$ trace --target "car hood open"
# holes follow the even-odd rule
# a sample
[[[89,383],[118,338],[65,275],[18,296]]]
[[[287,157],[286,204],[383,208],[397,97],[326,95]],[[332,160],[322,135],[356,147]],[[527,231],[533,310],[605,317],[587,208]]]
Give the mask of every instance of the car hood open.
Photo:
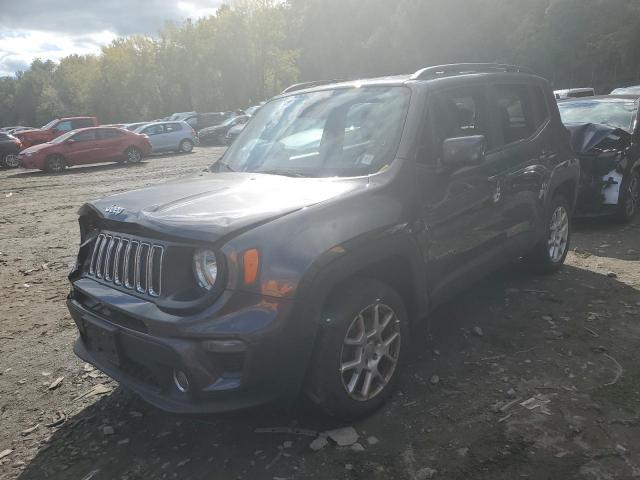
[[[579,154],[590,153],[595,147],[603,147],[609,149],[623,149],[628,147],[631,141],[631,134],[623,129],[601,124],[586,123],[588,124],[582,124],[566,125],[571,134],[571,144],[573,151]]]
[[[133,223],[168,235],[183,236],[200,240],[213,241],[299,210],[364,187],[368,184],[367,178],[349,179],[323,179],[282,177],[273,174],[231,173],[204,173],[198,178],[160,185],[116,195],[87,204],[80,210],[81,215],[88,209],[94,210],[98,215],[111,222]]]

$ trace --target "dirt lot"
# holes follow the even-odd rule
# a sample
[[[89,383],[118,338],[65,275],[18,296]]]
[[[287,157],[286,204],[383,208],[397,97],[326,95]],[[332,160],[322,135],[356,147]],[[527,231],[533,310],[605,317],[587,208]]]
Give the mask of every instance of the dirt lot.
[[[359,434],[359,447],[338,447],[331,443],[318,452],[310,448],[314,433],[341,426],[302,405],[287,411],[268,409],[226,416],[186,417],[168,415],[149,407],[74,357],[70,347],[77,333],[63,302],[68,288],[66,274],[79,242],[75,211],[85,200],[194,174],[218,157],[222,150],[202,148],[190,155],[155,157],[138,166],[100,165],[73,169],[62,175],[17,171],[0,171],[0,478],[96,480],[127,479],[429,479],[615,479],[640,477],[640,222],[622,227],[602,220],[578,223],[567,267],[558,276],[532,277],[515,265],[500,272],[435,313],[429,327],[417,332],[414,351],[397,395],[389,405],[373,417],[353,425]],[[284,432],[260,432],[264,427],[285,427]]]

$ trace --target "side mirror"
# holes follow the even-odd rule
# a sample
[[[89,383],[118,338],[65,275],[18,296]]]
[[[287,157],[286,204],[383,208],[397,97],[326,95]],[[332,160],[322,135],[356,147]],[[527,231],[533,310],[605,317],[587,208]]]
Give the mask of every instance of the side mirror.
[[[478,166],[485,162],[486,142],[486,138],[482,135],[450,138],[443,142],[443,155],[442,160],[446,169],[455,169],[470,166]]]

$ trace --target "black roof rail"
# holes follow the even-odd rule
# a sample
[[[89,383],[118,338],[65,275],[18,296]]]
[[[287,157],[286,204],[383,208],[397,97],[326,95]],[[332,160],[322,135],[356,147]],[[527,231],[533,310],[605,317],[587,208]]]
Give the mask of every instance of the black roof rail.
[[[510,73],[518,73],[535,74],[529,68],[506,64],[488,63],[459,63],[457,64],[443,65],[424,68],[414,73],[411,77],[412,80],[423,80],[455,75],[478,73],[495,73],[499,72]]]
[[[332,80],[312,81],[299,83],[290,86],[281,92],[281,94],[285,94],[309,88],[335,83],[343,82],[345,80],[334,79]]]

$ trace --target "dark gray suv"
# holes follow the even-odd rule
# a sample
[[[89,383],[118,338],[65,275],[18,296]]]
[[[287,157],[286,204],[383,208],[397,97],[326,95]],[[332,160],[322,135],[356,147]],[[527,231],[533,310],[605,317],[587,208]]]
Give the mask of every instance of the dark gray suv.
[[[81,244],[67,304],[80,332],[74,352],[158,407],[173,412],[222,412],[296,397],[302,391],[328,413],[348,419],[376,410],[393,392],[413,329],[437,306],[503,264],[519,258],[537,272],[552,272],[562,266],[568,251],[579,170],[548,82],[518,67],[489,64],[468,64],[426,68],[412,75],[330,84],[298,85],[266,103],[220,160],[198,178],[134,191],[84,205],[80,211]]]

